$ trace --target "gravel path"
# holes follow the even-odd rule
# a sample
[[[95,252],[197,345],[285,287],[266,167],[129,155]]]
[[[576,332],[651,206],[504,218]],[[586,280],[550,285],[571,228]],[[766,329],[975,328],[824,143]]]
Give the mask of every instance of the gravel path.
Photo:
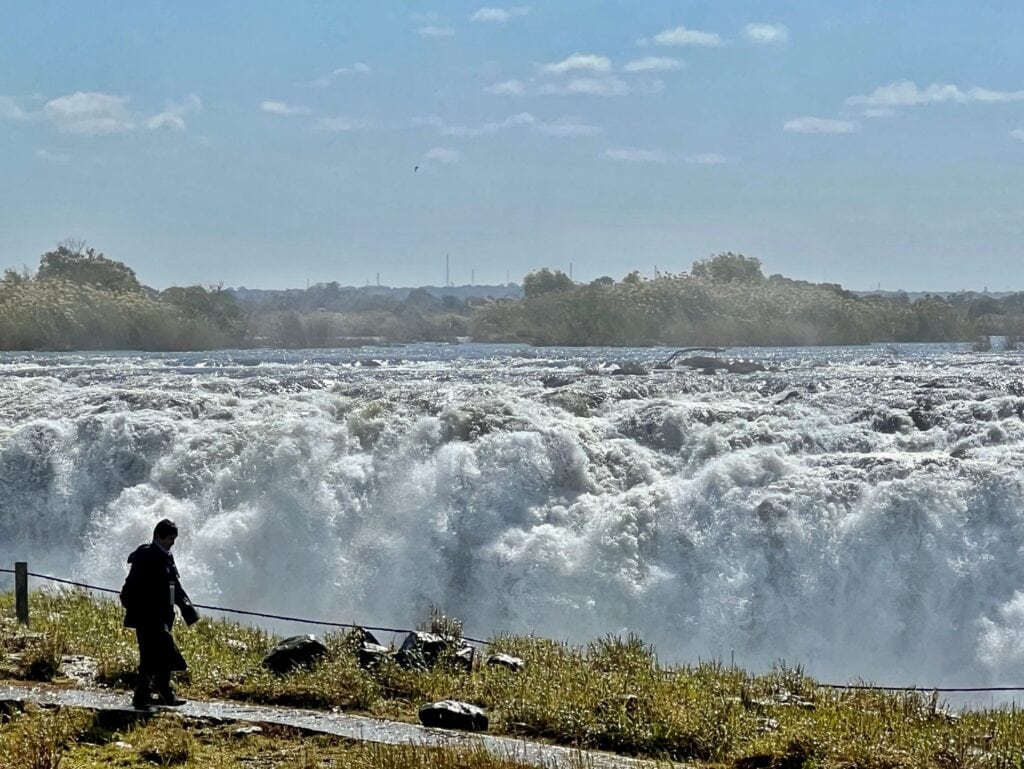
[[[388,744],[410,744],[429,747],[478,746],[497,756],[513,758],[523,764],[554,769],[651,769],[672,764],[635,759],[597,751],[584,751],[507,737],[434,729],[412,724],[338,713],[268,706],[248,705],[223,701],[190,701],[174,711],[186,716],[224,721],[276,724],[357,740]],[[132,711],[129,694],[104,690],[59,688],[54,686],[0,684],[0,702],[25,702],[108,711]]]

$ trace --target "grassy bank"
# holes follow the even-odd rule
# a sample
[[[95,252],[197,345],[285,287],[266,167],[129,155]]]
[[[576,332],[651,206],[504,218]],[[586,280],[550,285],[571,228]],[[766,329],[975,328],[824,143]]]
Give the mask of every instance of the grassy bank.
[[[227,622],[204,620],[192,627],[175,631],[192,671],[180,687],[185,695],[322,708],[330,707],[413,722],[420,704],[439,699],[460,699],[485,707],[491,716],[491,731],[628,754],[738,767],[1024,767],[1024,713],[1011,710],[974,711],[956,715],[946,712],[938,698],[927,693],[842,692],[820,689],[800,670],[780,666],[759,677],[716,663],[666,668],[639,639],[606,637],[579,648],[538,638],[506,637],[491,639],[486,652],[506,652],[523,658],[527,664],[521,673],[478,665],[470,674],[440,666],[429,672],[406,671],[390,663],[371,673],[358,668],[352,639],[341,633],[324,638],[330,654],[318,667],[279,678],[260,668],[261,658],[275,640],[263,631]],[[38,593],[31,596],[32,631],[40,636],[26,639],[10,620],[0,621],[0,677],[51,677],[57,660],[64,654],[83,654],[98,660],[98,681],[116,687],[129,687],[136,662],[133,636],[122,628],[120,606],[81,594],[49,595]],[[0,595],[0,618],[13,616],[13,597]]]
[[[114,766],[123,769],[146,769],[155,766],[214,769],[245,767],[252,769],[313,769],[323,767],[347,767],[351,769],[522,769],[514,761],[497,758],[475,748],[437,749],[357,743],[323,735],[311,735],[286,727],[263,726],[257,731],[240,730],[239,725],[223,725],[164,714],[132,724],[116,725],[93,713],[75,709],[53,712],[31,709],[24,712],[8,713],[0,730],[0,769],[100,769]]]

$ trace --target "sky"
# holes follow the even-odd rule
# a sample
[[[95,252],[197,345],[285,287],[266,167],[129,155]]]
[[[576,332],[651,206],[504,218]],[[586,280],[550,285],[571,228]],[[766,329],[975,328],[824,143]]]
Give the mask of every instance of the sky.
[[[693,261],[727,250],[761,259],[766,272],[857,289],[1024,291],[1024,5],[1018,0],[642,0],[574,0],[516,5],[439,0],[435,2],[114,0],[5,2],[0,30],[0,266],[36,268],[40,255],[67,238],[83,239],[157,288],[196,283],[255,288],[299,287],[315,282],[397,285],[444,284],[447,256],[451,283],[502,283],[544,266],[571,272],[576,280],[688,270]]]

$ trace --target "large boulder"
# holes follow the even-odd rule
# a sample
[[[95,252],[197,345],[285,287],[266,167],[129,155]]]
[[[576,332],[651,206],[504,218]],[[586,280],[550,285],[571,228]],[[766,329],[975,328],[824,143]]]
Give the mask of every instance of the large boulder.
[[[346,641],[353,653],[356,657],[359,667],[365,670],[371,670],[376,669],[393,656],[390,648],[381,644],[373,633],[361,627],[356,627],[346,635]]]
[[[456,729],[470,731],[487,731],[489,722],[488,717],[483,709],[468,703],[450,700],[446,700],[425,705],[419,708],[418,715],[420,721],[424,726],[448,729]]]
[[[389,648],[382,645],[364,641],[357,647],[356,652],[359,667],[365,670],[370,670],[378,668],[389,659],[391,658],[392,654]]]
[[[312,667],[315,662],[328,653],[326,648],[314,635],[308,634],[286,638],[269,651],[263,659],[262,665],[274,672],[281,675],[291,672],[296,669]]]
[[[429,670],[435,665],[443,653],[450,648],[451,644],[449,640],[437,634],[421,631],[414,631],[407,636],[395,657],[399,665],[407,669]]]
[[[409,634],[398,651],[394,655],[395,661],[404,669],[430,670],[442,661],[458,670],[471,671],[475,655],[475,648],[460,641],[456,641],[437,634],[421,631],[416,631]]]

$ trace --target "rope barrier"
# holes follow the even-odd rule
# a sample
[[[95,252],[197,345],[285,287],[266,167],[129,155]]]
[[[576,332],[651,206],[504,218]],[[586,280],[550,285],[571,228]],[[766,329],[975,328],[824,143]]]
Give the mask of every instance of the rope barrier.
[[[1024,686],[962,687],[923,687],[915,685],[905,686],[889,686],[862,684],[815,683],[816,687],[826,689],[881,691],[899,692],[912,691],[950,693],[971,693],[1024,691]],[[331,627],[353,629],[360,628],[373,631],[399,633],[416,632],[409,629],[371,626],[309,619],[199,604],[193,604],[196,608],[233,614],[280,620],[325,627]],[[29,576],[49,581],[101,592],[117,594],[121,591],[28,571]],[[461,640],[481,645],[486,645],[486,641],[465,636]],[[14,570],[0,567],[0,573],[15,574]]]
[[[310,619],[201,604],[195,603],[195,608],[226,613],[287,621],[303,624],[325,627],[352,629],[361,628],[367,630],[382,632],[403,633],[416,632],[410,629],[372,626]],[[43,574],[28,572],[29,576],[49,581],[85,589],[114,594],[119,594],[119,590],[97,586],[89,584]],[[480,645],[486,645],[486,641],[467,636],[463,636],[461,640]],[[14,574],[13,570],[0,568],[0,572]]]

